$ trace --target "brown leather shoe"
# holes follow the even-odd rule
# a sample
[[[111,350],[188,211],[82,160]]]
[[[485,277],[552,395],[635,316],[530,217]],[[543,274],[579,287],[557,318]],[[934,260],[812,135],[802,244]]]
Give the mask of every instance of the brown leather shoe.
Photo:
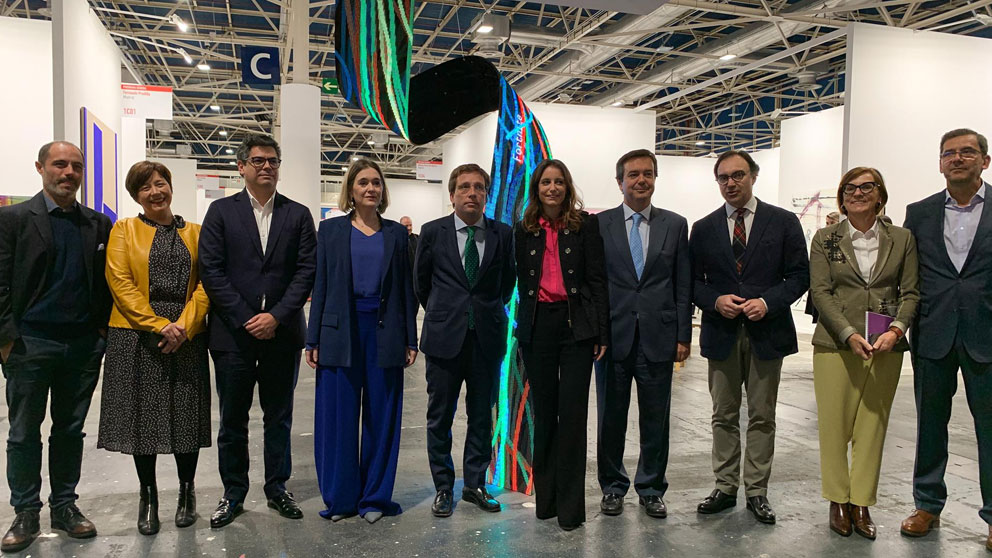
[[[60,507],[56,509],[51,510],[51,525],[52,529],[64,531],[71,538],[82,539],[96,537],[97,531],[93,523],[88,520],[74,503],[71,503]]]
[[[852,527],[849,504],[847,503],[839,503],[830,501],[830,529],[834,532],[842,536],[847,537],[852,534]]]
[[[0,546],[0,550],[4,553],[13,553],[18,552],[28,547],[40,535],[39,520],[39,510],[26,510],[16,514],[15,518],[10,528],[3,537]]]
[[[916,509],[901,523],[901,533],[906,536],[913,537],[921,537],[927,535],[931,530],[939,527],[940,523],[939,515],[932,514],[920,509]]]
[[[851,518],[854,531],[860,535],[870,540],[875,540],[876,536],[876,528],[870,516],[868,506],[861,506],[851,505]]]

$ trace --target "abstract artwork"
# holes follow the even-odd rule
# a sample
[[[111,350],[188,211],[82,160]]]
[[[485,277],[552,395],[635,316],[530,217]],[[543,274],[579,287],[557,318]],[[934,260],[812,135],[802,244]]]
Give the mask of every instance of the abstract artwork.
[[[82,201],[84,205],[108,216],[112,222],[116,221],[118,213],[118,163],[117,132],[104,123],[85,107],[81,111],[81,132],[85,171],[82,187]]]
[[[487,217],[512,225],[520,218],[527,200],[527,188],[533,170],[542,160],[551,157],[549,142],[540,123],[520,97],[489,61],[475,56],[460,57],[437,65],[415,76],[410,75],[414,2],[410,0],[340,0],[337,4],[335,39],[336,67],[341,95],[351,103],[360,107],[377,122],[416,145],[425,144],[478,117],[499,110],[491,173],[492,181],[485,210]],[[533,490],[532,468],[533,414],[528,398],[529,387],[514,335],[518,295],[516,291],[506,310],[510,323],[506,332],[507,350],[502,362],[492,441],[493,458],[488,475],[490,484],[527,493]]]

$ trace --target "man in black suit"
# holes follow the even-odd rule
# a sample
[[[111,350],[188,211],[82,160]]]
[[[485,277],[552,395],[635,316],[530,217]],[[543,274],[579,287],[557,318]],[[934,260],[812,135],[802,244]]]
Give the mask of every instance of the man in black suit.
[[[452,514],[455,472],[451,454],[451,428],[462,384],[466,384],[466,409],[468,424],[463,459],[464,484],[462,499],[490,512],[500,512],[500,503],[486,491],[485,477],[491,458],[491,410],[499,378],[500,364],[504,355],[508,323],[504,308],[512,296],[515,280],[511,227],[487,218],[483,214],[490,182],[489,174],[476,164],[467,164],[454,168],[447,184],[454,214],[426,223],[422,228],[416,259],[414,281],[417,296],[425,311],[420,347],[426,358],[426,374],[428,394],[427,427],[427,448],[431,471],[437,493],[431,510],[436,517],[446,517]]]
[[[415,257],[419,240],[419,236],[413,232],[413,226],[412,219],[408,216],[404,216],[400,218],[399,222],[406,227],[408,235],[408,249],[411,268],[412,268],[415,262]]]
[[[290,439],[294,393],[306,330],[303,309],[314,283],[316,238],[312,216],[307,208],[276,192],[281,153],[278,144],[269,136],[249,134],[237,151],[238,169],[247,184],[243,192],[212,202],[202,225],[199,242],[200,277],[211,302],[208,320],[209,346],[214,361],[216,386],[220,403],[220,427],[218,435],[219,469],[225,493],[211,519],[211,527],[218,528],[227,525],[241,512],[249,488],[248,421],[256,382],[263,414],[265,493],[269,506],[286,518],[301,519],[302,512],[284,485],[292,473]]]
[[[607,357],[596,364],[597,399],[599,426],[597,450],[598,477],[603,494],[601,509],[605,515],[619,515],[623,510],[623,498],[630,486],[623,459],[632,380],[637,384],[640,432],[640,456],[634,487],[648,516],[659,518],[668,516],[663,498],[668,486],[665,474],[668,462],[669,424],[673,361],[683,362],[689,355],[691,340],[691,263],[689,258],[687,221],[681,215],[651,205],[657,174],[657,159],[652,151],[641,149],[624,154],[616,164],[616,179],[623,197],[623,204],[598,215],[605,251],[609,291],[611,335]]]
[[[49,444],[50,511],[52,528],[62,530],[75,539],[96,537],[96,529],[75,506],[83,449],[83,426],[99,376],[112,300],[104,276],[106,246],[112,224],[108,217],[76,202],[76,194],[84,174],[84,158],[78,146],[60,140],[41,147],[35,166],[43,181],[43,191],[22,204],[0,208],[0,358],[6,383],[9,429],[7,444],[7,477],[16,518],[2,540],[2,552],[16,552],[28,547],[39,534],[42,450],[41,429],[50,393],[52,422]]]
[[[725,204],[693,225],[689,243],[693,262],[694,302],[702,311],[700,346],[702,355],[708,359],[708,378],[713,407],[713,438],[712,461],[717,487],[697,507],[698,513],[715,513],[736,505],[736,492],[743,479],[748,508],[761,523],[775,523],[775,514],[768,501],[767,491],[774,451],[775,410],[783,357],[798,352],[796,333],[790,307],[809,287],[809,267],[805,238],[799,221],[795,214],[754,198],[752,189],[760,168],[744,151],[727,151],[718,158],[713,170]],[[747,394],[748,422],[743,475],[741,469],[740,409],[742,385]]]
[[[992,189],[980,176],[990,163],[987,138],[971,129],[956,129],[941,137],[939,165],[946,182],[945,189],[907,207],[905,225],[916,237],[919,256],[920,298],[919,311],[910,329],[918,423],[918,436],[913,485],[915,511],[902,522],[901,533],[910,536],[924,536],[936,525],[948,496],[944,476],[948,459],[948,423],[960,368],[974,422],[978,445],[979,473],[983,505],[978,515],[990,525],[985,547],[992,552],[992,344],[987,333],[992,317],[992,211],[988,202]]]

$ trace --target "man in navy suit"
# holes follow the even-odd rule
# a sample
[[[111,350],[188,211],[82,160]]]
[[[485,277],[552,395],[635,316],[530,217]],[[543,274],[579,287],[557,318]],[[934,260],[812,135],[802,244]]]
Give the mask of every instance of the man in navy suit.
[[[623,498],[630,486],[623,459],[632,380],[637,384],[640,432],[640,456],[634,487],[648,516],[660,518],[668,516],[663,497],[669,485],[665,476],[669,452],[669,422],[673,361],[683,362],[689,355],[691,339],[691,265],[687,238],[688,226],[685,217],[651,205],[657,173],[657,159],[651,151],[642,149],[624,154],[616,164],[616,179],[623,197],[622,205],[597,215],[604,244],[609,291],[611,334],[607,357],[596,364],[598,418],[599,422],[597,452],[598,476],[603,495],[600,508],[606,515],[619,515],[623,510]]]
[[[978,515],[990,525],[986,548],[992,552],[992,344],[987,333],[992,319],[992,212],[987,202],[992,189],[980,176],[990,163],[987,138],[973,130],[957,128],[941,137],[939,165],[946,182],[946,189],[908,206],[904,226],[916,236],[919,254],[920,300],[919,311],[910,329],[918,423],[918,438],[913,482],[915,510],[902,524],[901,533],[910,536],[923,536],[936,526],[947,497],[944,475],[948,459],[948,422],[959,368],[964,381],[969,406],[974,419],[979,453],[979,473],[983,505]]]
[[[416,256],[414,280],[416,293],[425,310],[420,349],[426,356],[426,374],[428,394],[427,427],[427,448],[431,471],[437,493],[431,511],[438,518],[452,515],[455,471],[451,455],[451,428],[462,384],[466,385],[466,409],[468,424],[463,459],[464,484],[462,499],[490,512],[500,512],[500,503],[486,491],[485,477],[491,458],[491,409],[499,377],[500,364],[504,355],[508,321],[504,307],[508,304],[516,282],[511,229],[508,225],[486,218],[483,213],[490,184],[489,175],[477,164],[465,164],[455,168],[449,177],[448,188],[454,214],[423,224]]]
[[[302,518],[302,512],[284,485],[291,473],[290,436],[294,393],[306,331],[303,308],[310,294],[315,277],[315,229],[309,209],[276,192],[281,153],[278,145],[270,136],[249,134],[237,151],[238,168],[247,185],[241,193],[212,202],[202,225],[199,242],[200,277],[211,302],[208,320],[209,346],[215,364],[215,379],[220,405],[220,427],[218,435],[219,469],[225,493],[211,519],[211,528],[228,525],[241,511],[249,487],[248,420],[256,382],[263,413],[265,488],[268,504],[286,518]]]
[[[702,355],[708,359],[708,378],[713,407],[712,423],[713,433],[712,461],[717,487],[697,507],[698,513],[715,513],[736,505],[737,490],[743,479],[748,508],[761,523],[775,523],[775,514],[766,497],[774,451],[775,410],[783,357],[798,352],[796,333],[790,307],[809,287],[809,269],[805,238],[799,220],[793,213],[755,199],[752,189],[760,168],[744,151],[727,151],[718,158],[713,170],[725,204],[693,225],[689,242],[693,260],[694,302],[702,311],[700,346]],[[740,409],[742,385],[747,394],[748,420],[743,475],[741,469]]]

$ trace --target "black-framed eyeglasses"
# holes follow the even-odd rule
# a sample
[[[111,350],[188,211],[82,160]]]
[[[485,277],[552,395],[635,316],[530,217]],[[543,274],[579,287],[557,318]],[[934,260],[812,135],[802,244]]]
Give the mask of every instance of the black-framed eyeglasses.
[[[866,182],[859,185],[851,183],[845,184],[844,187],[843,192],[848,195],[853,195],[859,188],[862,193],[867,194],[873,191],[878,185],[874,182]]]
[[[719,185],[726,185],[731,179],[736,183],[740,183],[747,175],[748,173],[744,171],[737,171],[729,175],[725,174],[717,175],[716,179]]]
[[[949,150],[942,152],[940,156],[942,160],[951,160],[958,156],[959,156],[964,160],[973,160],[977,158],[982,154],[979,151],[972,148],[967,147],[959,150]]]
[[[281,159],[273,157],[274,158],[252,157],[247,160],[255,169],[260,170],[264,167],[267,162],[272,169],[278,169],[281,163]]]

